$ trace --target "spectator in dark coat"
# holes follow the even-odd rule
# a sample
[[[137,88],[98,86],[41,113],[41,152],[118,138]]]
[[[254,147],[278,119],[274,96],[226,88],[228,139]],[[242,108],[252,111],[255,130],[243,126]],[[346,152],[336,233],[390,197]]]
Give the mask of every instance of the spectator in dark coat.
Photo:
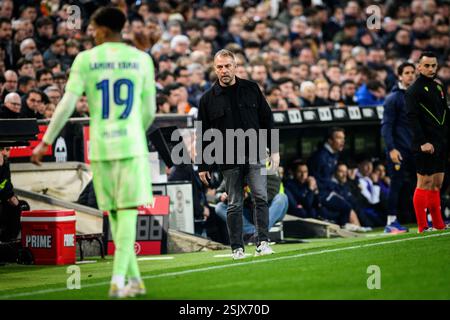
[[[327,209],[325,218],[335,221],[347,229],[351,231],[365,232],[370,230],[362,227],[355,211],[351,204],[335,191],[336,183],[331,180],[336,170],[338,159],[338,153],[343,150],[345,143],[345,133],[343,128],[332,127],[329,131],[327,141],[323,146],[312,155],[308,166],[311,170],[311,174],[316,178],[319,190],[319,198],[323,206]]]
[[[44,108],[45,106],[43,102],[43,94],[40,90],[34,89],[29,91],[29,93],[22,98],[22,103],[21,118],[32,118],[43,119],[43,113],[45,110]]]
[[[294,173],[294,178],[290,179],[285,182],[285,192],[288,197],[289,205],[288,213],[303,218],[317,218],[320,209],[319,192],[315,178],[309,175],[307,163],[303,162],[299,162],[295,164]]]
[[[14,192],[14,188],[11,181],[11,174],[8,160],[9,154],[9,148],[0,148],[0,241],[5,242],[15,240],[20,232],[20,219],[21,211],[25,209],[29,210],[29,205],[24,201],[18,199]]]
[[[9,119],[20,118],[21,102],[20,96],[17,93],[13,92],[9,93],[8,93],[2,106],[0,106],[0,118],[3,119]]]

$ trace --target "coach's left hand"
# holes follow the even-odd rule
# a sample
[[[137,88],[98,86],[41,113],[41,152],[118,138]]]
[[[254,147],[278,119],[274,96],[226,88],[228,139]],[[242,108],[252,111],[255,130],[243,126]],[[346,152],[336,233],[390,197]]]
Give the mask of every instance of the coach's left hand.
[[[272,153],[270,158],[270,169],[275,173],[279,166],[280,162],[280,157],[279,152],[275,152],[277,153]]]

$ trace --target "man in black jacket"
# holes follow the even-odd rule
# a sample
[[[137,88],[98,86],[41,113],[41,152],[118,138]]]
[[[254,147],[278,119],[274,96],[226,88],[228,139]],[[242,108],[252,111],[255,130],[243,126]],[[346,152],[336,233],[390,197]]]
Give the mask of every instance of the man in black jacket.
[[[419,233],[430,230],[427,223],[426,210],[430,211],[434,229],[444,229],[445,225],[442,218],[440,203],[440,191],[444,178],[445,166],[447,159],[450,116],[446,100],[446,93],[442,85],[435,80],[438,64],[436,55],[431,52],[423,52],[419,59],[418,69],[421,75],[406,91],[406,99],[408,110],[407,116],[413,133],[412,148],[415,154],[417,177],[417,184],[413,200],[418,226]]]
[[[11,174],[8,160],[9,148],[0,148],[0,241],[5,242],[16,239],[20,231],[20,224],[21,204],[14,193],[14,188],[11,182]]]
[[[11,92],[6,95],[3,106],[0,106],[0,119],[15,119],[20,117],[21,105],[21,101],[20,97],[17,93],[13,92]]]
[[[245,259],[242,227],[243,221],[242,217],[243,211],[244,187],[247,183],[252,191],[254,208],[255,225],[257,230],[257,246],[255,255],[273,254],[273,252],[269,245],[269,237],[268,222],[269,218],[267,196],[267,176],[263,174],[266,160],[266,148],[258,145],[263,139],[256,134],[256,141],[244,139],[246,143],[240,148],[234,148],[235,137],[239,141],[253,130],[267,129],[266,141],[271,151],[272,171],[277,169],[279,162],[279,155],[278,150],[271,150],[270,134],[273,124],[272,112],[260,89],[256,83],[235,77],[236,63],[234,54],[227,50],[221,50],[214,56],[214,67],[218,80],[211,89],[206,92],[200,100],[198,119],[202,128],[197,127],[196,163],[198,163],[200,180],[207,185],[210,178],[209,170],[212,166],[210,161],[206,161],[205,155],[207,144],[202,141],[205,137],[205,133],[218,133],[222,138],[222,144],[215,154],[214,164],[218,164],[226,182],[226,189],[229,205],[227,212],[227,223],[231,246],[233,253],[233,259]],[[218,160],[220,152],[227,159],[226,163]],[[255,146],[259,146],[256,158],[252,151]],[[226,140],[226,133],[233,132],[234,136]],[[218,141],[212,142],[219,145]]]
[[[407,117],[407,108],[405,100],[405,93],[407,88],[412,84],[415,79],[415,67],[413,63],[405,62],[398,67],[397,72],[399,79],[398,84],[394,86],[391,93],[387,97],[384,104],[384,112],[382,122],[381,133],[385,141],[388,154],[387,161],[387,167],[391,181],[388,198],[388,210],[387,223],[385,229],[385,233],[392,233],[394,234],[408,232],[407,228],[399,224],[397,220],[397,212],[402,189],[409,180],[408,190],[412,190],[415,180],[415,168],[411,149],[412,137],[412,131],[409,125]],[[412,191],[408,195],[408,200],[412,195]]]

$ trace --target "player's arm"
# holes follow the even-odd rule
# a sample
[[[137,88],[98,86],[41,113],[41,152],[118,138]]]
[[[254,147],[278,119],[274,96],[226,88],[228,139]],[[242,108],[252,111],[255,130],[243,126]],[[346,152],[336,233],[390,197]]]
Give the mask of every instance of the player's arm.
[[[76,103],[80,97],[72,92],[66,92],[61,100],[58,105],[54,114],[51,119],[49,126],[42,140],[39,144],[33,151],[31,158],[31,162],[40,166],[41,162],[40,161],[45,153],[46,153],[49,146],[53,143],[57,136],[65,125],[67,121],[73,113],[75,109]]]
[[[153,122],[155,117],[156,109],[156,87],[155,80],[154,65],[152,59],[148,57],[149,64],[148,68],[148,72],[145,77],[142,96],[142,116],[143,126],[144,130],[147,130]]]
[[[31,158],[31,162],[40,166],[42,157],[44,156],[48,148],[54,141],[59,133],[75,110],[76,103],[83,92],[85,87],[85,82],[82,73],[83,52],[76,57],[71,69],[69,79],[66,85],[66,92],[56,108],[56,110],[52,117],[49,125],[43,139],[33,151]]]

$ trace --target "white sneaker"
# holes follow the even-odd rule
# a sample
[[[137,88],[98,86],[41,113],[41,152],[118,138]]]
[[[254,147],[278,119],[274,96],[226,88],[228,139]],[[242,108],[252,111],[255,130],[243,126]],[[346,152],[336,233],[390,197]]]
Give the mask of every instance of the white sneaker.
[[[349,231],[358,232],[367,232],[372,231],[372,228],[370,227],[366,227],[358,226],[354,224],[348,223],[347,222],[344,226],[344,229]]]
[[[115,284],[113,284],[115,283],[111,284],[109,292],[109,297],[113,299],[119,299],[126,298],[128,297],[126,287],[120,288]]]
[[[232,255],[233,260],[237,260],[246,258],[243,248],[238,248],[233,250]]]
[[[146,294],[146,289],[143,281],[142,280],[138,282],[128,282],[126,286],[125,285],[125,289],[127,297],[132,297],[141,296]]]
[[[269,255],[275,253],[271,247],[270,247],[269,243],[265,241],[261,241],[260,245],[258,246],[257,247],[255,251],[255,256]]]

